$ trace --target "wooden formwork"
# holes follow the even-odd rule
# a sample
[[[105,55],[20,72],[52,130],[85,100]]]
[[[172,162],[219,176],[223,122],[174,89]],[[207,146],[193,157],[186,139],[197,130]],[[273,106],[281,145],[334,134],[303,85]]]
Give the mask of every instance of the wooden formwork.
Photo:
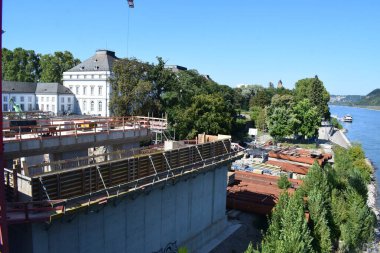
[[[72,169],[52,172],[32,177],[31,176],[32,198],[33,201],[61,199],[69,199],[79,196],[91,194],[104,189],[129,183],[137,180],[140,186],[150,182],[157,177],[170,173],[175,174],[173,169],[183,167],[189,168],[199,166],[204,162],[231,153],[231,144],[229,140],[221,140],[213,142],[191,146],[187,147],[149,155],[141,155],[134,157],[88,165],[83,167]]]

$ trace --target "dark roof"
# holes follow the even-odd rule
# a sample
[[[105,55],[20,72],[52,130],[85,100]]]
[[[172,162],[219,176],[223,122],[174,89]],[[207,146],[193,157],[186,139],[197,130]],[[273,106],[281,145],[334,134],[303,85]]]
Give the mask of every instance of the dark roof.
[[[73,94],[70,89],[65,87],[61,84],[57,83],[37,83],[36,94]]]
[[[24,82],[8,81],[4,81],[3,79],[2,84],[2,92],[5,93],[35,93],[36,89],[36,83]]]
[[[111,71],[113,66],[114,61],[118,59],[115,55],[115,52],[107,50],[97,50],[95,55],[94,55],[88,59],[74,67],[66,71],[67,72],[71,72],[90,71]]]
[[[73,94],[69,88],[67,88],[61,84],[57,83],[35,83],[23,82],[7,81],[3,81],[2,84],[2,92],[5,93],[19,93],[52,94]]]

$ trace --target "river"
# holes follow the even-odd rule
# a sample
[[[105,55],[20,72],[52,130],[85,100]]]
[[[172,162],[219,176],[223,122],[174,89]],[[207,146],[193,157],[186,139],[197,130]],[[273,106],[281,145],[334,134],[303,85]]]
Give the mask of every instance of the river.
[[[361,144],[365,152],[367,157],[372,161],[376,169],[375,174],[377,185],[377,189],[380,190],[380,111],[371,110],[362,108],[351,107],[345,106],[336,106],[330,105],[330,109],[331,115],[337,115],[338,117],[342,117],[346,114],[350,114],[353,118],[353,123],[342,123],[343,127],[349,131],[346,134],[352,144],[356,142]],[[380,195],[377,193],[376,202],[377,208],[380,208]]]

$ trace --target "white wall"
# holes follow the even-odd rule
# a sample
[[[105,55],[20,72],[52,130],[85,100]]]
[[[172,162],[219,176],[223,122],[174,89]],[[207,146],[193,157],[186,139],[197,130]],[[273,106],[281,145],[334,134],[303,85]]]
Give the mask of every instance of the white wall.
[[[12,97],[16,98],[14,99],[15,104],[19,104],[23,111],[30,111],[35,110],[35,97],[36,97],[34,93],[3,93],[2,96],[2,110],[5,111],[14,111],[11,104],[10,105],[9,101]],[[7,110],[4,110],[4,104],[8,106]],[[4,101],[4,97],[6,98],[6,102]],[[30,110],[30,104],[32,108]]]
[[[58,96],[55,94],[37,94],[36,96],[37,100],[38,110],[46,112],[53,112],[56,114],[58,110],[57,102]]]
[[[110,114],[108,107],[110,96],[111,89],[109,79],[111,72],[109,71],[88,71],[84,72],[63,72],[63,85],[71,90],[75,96],[77,105],[76,108],[76,113],[80,114],[93,115],[109,116]],[[101,103],[101,107],[100,109],[99,103]],[[90,91],[93,87],[93,92]],[[93,107],[90,106],[93,102]]]

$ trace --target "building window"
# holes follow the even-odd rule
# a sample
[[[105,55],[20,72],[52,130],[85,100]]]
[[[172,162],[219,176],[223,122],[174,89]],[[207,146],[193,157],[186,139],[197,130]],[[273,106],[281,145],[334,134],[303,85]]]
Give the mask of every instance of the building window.
[[[90,89],[90,93],[92,97],[94,94],[94,86],[91,86]]]
[[[30,96],[28,96],[28,102],[31,103],[32,101],[32,97]]]
[[[55,97],[52,97],[52,101],[54,104],[55,100]]]
[[[52,111],[55,112],[55,105],[52,105]]]
[[[22,111],[25,111],[25,107],[24,104],[20,104],[20,107]]]
[[[102,86],[99,86],[98,89],[98,95],[102,95]]]
[[[86,101],[83,101],[83,111],[84,111],[88,110],[86,109],[87,105]]]
[[[8,97],[7,96],[3,96],[3,102],[8,102]]]
[[[94,101],[91,101],[90,107],[90,111],[94,111]]]
[[[41,104],[41,111],[44,111],[44,106],[45,105]]]
[[[32,111],[32,104],[28,104],[28,111]]]
[[[49,104],[46,105],[46,110],[49,111]]]
[[[13,102],[17,102],[17,100],[15,96],[12,97]]]
[[[69,88],[72,92],[73,90],[73,86],[69,86]],[[70,77],[71,79],[71,76]]]
[[[86,88],[88,87],[84,86],[83,87],[83,95],[86,95]]]
[[[8,104],[3,104],[3,111],[8,111]]]
[[[76,94],[79,95],[79,86],[76,86]]]
[[[21,96],[20,98],[20,102],[24,102],[24,96]]]
[[[71,104],[69,104],[68,107],[68,111],[71,111]]]
[[[101,100],[98,104],[98,111],[101,112],[102,110],[102,104]]]
[[[61,97],[61,103],[64,103],[64,97]]]
[[[69,97],[67,99],[69,104],[70,102],[71,104],[71,97]]]
[[[41,102],[44,102],[44,97],[41,97]]]
[[[46,102],[49,102],[49,97],[46,97]]]
[[[62,103],[61,108],[61,112],[64,112],[64,105]]]

